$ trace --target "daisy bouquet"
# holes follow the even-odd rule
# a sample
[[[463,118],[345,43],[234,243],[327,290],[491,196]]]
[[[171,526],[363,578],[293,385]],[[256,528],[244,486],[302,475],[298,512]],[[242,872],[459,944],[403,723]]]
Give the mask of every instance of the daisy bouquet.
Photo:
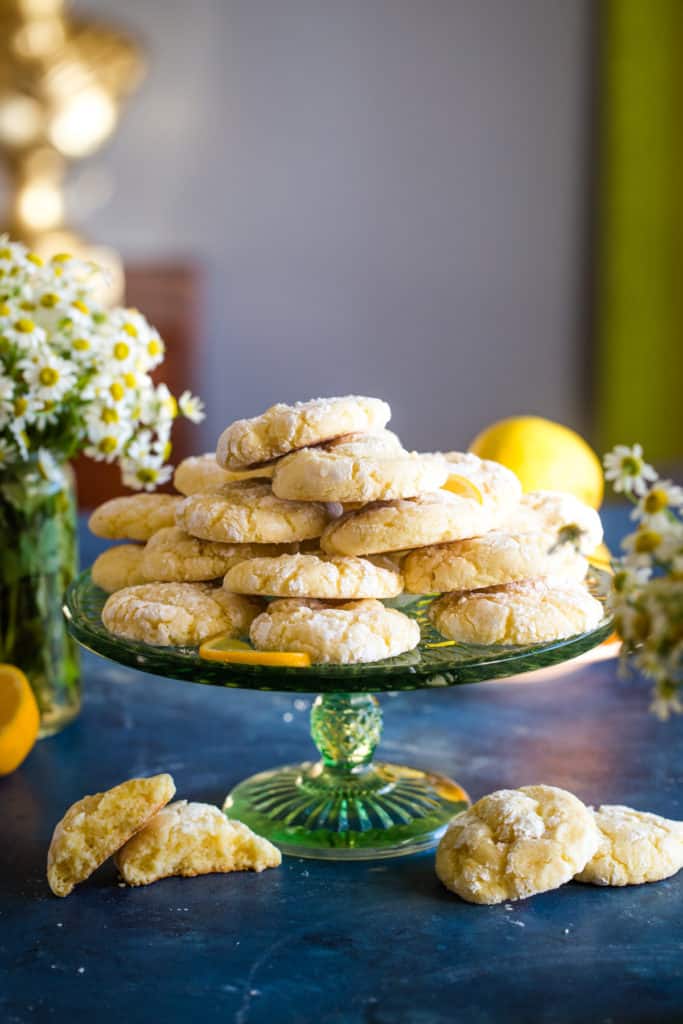
[[[100,270],[92,264],[60,254],[45,262],[22,245],[0,237],[0,470],[17,469],[34,458],[42,474],[49,475],[54,461],[66,461],[82,450],[94,460],[119,463],[127,487],[151,489],[168,480],[172,471],[168,463],[172,422],[179,413],[198,423],[203,417],[202,403],[186,391],[177,401],[164,384],[154,384],[150,373],[164,360],[164,344],[156,331],[138,311],[121,308],[105,310],[93,298]]]
[[[151,375],[164,359],[164,344],[157,331],[135,309],[105,309],[96,299],[101,272],[93,264],[61,254],[46,262],[23,246],[0,236],[0,660],[16,664],[29,675],[41,709],[44,732],[55,731],[78,711],[78,664],[75,646],[65,631],[61,608],[63,593],[77,569],[75,502],[69,460],[81,451],[97,462],[118,463],[127,487],[150,490],[170,479],[171,429],[178,414],[198,423],[203,417],[202,403],[187,391],[176,400],[164,383],[155,383]]]
[[[613,563],[610,599],[617,630],[623,641],[621,658],[624,668],[632,663],[655,682],[653,709],[664,719],[672,711],[682,711],[680,692],[683,682],[683,489],[669,480],[661,479],[653,468],[644,460],[642,446],[636,445],[632,447],[618,446],[604,457],[606,479],[612,481],[614,490],[632,500],[635,528],[622,542],[623,555]]]

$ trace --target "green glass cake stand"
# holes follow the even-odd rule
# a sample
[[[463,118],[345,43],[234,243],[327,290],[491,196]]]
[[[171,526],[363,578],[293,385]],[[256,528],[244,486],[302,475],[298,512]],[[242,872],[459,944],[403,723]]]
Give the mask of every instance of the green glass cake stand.
[[[449,821],[469,805],[467,793],[452,779],[421,769],[373,761],[373,754],[381,735],[382,717],[375,693],[430,687],[447,687],[504,677],[563,662],[596,647],[613,629],[607,617],[589,632],[555,642],[528,646],[485,646],[448,642],[432,628],[426,613],[432,597],[403,596],[389,603],[419,621],[422,639],[416,651],[369,665],[318,665],[302,668],[233,665],[201,659],[196,648],[164,648],[115,638],[102,626],[101,611],[107,595],[92,583],[89,572],[82,573],[68,588],[64,609],[69,631],[84,647],[111,660],[153,674],[216,686],[318,694],[311,711],[311,733],[321,759],[264,771],[238,784],[226,798],[224,810],[279,846],[283,852],[303,857],[338,859],[368,859],[401,855],[432,847]],[[599,597],[598,573],[590,581]]]

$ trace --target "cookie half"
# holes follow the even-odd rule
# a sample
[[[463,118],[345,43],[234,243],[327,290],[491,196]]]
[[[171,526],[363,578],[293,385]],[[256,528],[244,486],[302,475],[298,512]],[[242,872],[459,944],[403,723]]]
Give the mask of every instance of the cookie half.
[[[281,852],[265,839],[258,836],[241,822],[230,820],[215,806],[196,802],[176,801],[157,813],[116,854],[116,863],[125,882],[132,886],[146,885],[170,876],[192,877],[205,874],[249,870],[260,872],[267,868],[276,867],[281,863]]]
[[[183,500],[178,496],[158,493],[142,493],[110,499],[94,510],[90,517],[88,525],[92,533],[99,537],[116,540],[146,541],[159,529],[174,525],[176,511]]]
[[[598,831],[592,815],[586,806],[570,792],[551,786],[538,785],[498,791],[484,797],[453,821],[439,843],[436,858],[436,874],[446,887],[468,902],[488,905],[521,899],[557,888],[569,881],[594,856],[599,840]]]
[[[355,663],[369,663],[399,655],[416,647],[419,643],[420,633],[417,622],[398,611],[386,607],[377,600],[364,600],[338,604],[329,604],[321,601],[286,599],[272,602],[253,622],[250,631],[251,643],[259,650],[273,651],[286,650],[307,652],[314,663],[350,664]]]
[[[319,537],[330,519],[330,514],[323,505],[285,500],[274,495],[269,482],[258,479],[225,484],[211,492],[201,492],[185,498],[178,508],[176,520],[178,526],[193,536],[223,543],[292,543]]]
[[[228,593],[220,587],[213,587],[205,583],[151,583],[117,591],[109,597],[102,611],[102,620],[107,630],[115,636],[159,646],[196,646],[208,638],[223,634],[239,637],[246,634],[252,621],[260,609],[258,603],[241,596]]]
[[[68,896],[75,886],[86,879],[113,854],[174,796],[175,786],[172,777],[166,773],[147,778],[133,779],[122,783],[107,791],[84,797],[71,806],[55,828],[48,852],[47,865],[48,882],[54,894],[63,897]]]
[[[569,545],[554,546],[545,534],[514,534],[501,531],[492,531],[482,536],[418,549],[408,554],[402,563],[406,592],[418,594],[480,589],[512,582],[551,575],[574,580],[585,579],[589,563]]]
[[[658,881],[670,877],[683,868],[683,822],[670,820],[653,813],[643,812],[619,805],[603,805],[593,812],[600,838],[598,849],[582,871],[576,875],[576,880],[602,886],[621,886]]]
[[[226,574],[223,585],[228,591],[242,594],[348,600],[368,598],[389,598],[398,596],[403,589],[402,576],[390,566],[382,566],[367,559],[348,556],[328,556],[320,554],[285,554],[274,558],[255,558],[238,563]]]
[[[449,593],[432,603],[428,613],[438,631],[447,638],[462,642],[490,645],[519,645],[540,643],[573,636],[595,628],[604,618],[603,606],[589,592],[583,584],[566,579],[547,578],[517,582],[476,591]]]
[[[300,448],[308,447],[345,435],[355,433],[374,433],[385,427],[392,413],[388,404],[378,399],[359,396],[346,396],[307,401],[292,405],[276,404],[259,416],[234,422],[222,434],[219,439],[216,454],[217,463],[226,469],[237,470],[248,468],[273,460]]]

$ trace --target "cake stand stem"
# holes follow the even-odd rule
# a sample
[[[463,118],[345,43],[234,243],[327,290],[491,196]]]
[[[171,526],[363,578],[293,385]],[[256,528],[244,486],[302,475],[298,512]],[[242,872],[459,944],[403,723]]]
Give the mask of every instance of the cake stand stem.
[[[286,853],[306,857],[334,859],[369,859],[402,855],[434,846],[449,820],[470,805],[467,795],[458,784],[441,775],[407,767],[372,761],[382,731],[382,712],[374,694],[334,693],[317,696],[311,711],[311,735],[321,755],[320,762],[291,765],[258,774],[237,785],[227,797],[223,810],[231,817],[239,819],[278,845]]]

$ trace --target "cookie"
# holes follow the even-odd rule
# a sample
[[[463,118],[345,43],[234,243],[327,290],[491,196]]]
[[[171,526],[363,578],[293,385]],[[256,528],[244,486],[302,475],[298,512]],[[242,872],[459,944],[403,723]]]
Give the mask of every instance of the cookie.
[[[373,662],[398,655],[416,647],[421,636],[417,622],[398,611],[386,607],[378,601],[370,599],[331,605],[322,601],[287,599],[272,602],[253,622],[250,631],[251,642],[257,650],[288,650],[308,653],[314,663],[348,664]]]
[[[84,797],[70,807],[55,828],[49,848],[47,862],[47,875],[49,886],[54,894],[61,897],[69,896],[75,886],[86,879],[113,854],[174,796],[175,786],[172,777],[166,773],[147,778],[133,779],[122,783],[107,791]]]
[[[451,452],[435,453],[446,461],[451,474],[464,477],[471,481],[480,490],[485,505],[493,507],[498,521],[502,521],[517,505],[522,495],[522,485],[516,474],[506,467],[495,461],[482,459],[472,453],[452,451]],[[448,479],[444,486],[448,487]]]
[[[545,534],[513,534],[500,531],[492,531],[481,536],[441,545],[420,548],[408,554],[402,563],[406,591],[410,593],[440,593],[449,591],[472,590],[550,575],[581,581],[587,573],[588,562],[569,545],[561,545],[553,550]]]
[[[284,547],[280,545],[256,544],[228,544],[206,540],[191,536],[178,527],[169,527],[154,533],[143,550],[142,569],[146,579],[162,582],[189,582],[214,580],[225,575],[228,570],[244,560],[264,556],[273,557],[288,551],[295,551],[296,545]]]
[[[494,904],[521,899],[557,888],[569,881],[593,856],[598,846],[599,834],[592,815],[580,800],[567,791],[552,786],[538,785],[498,791],[484,797],[463,813],[455,818],[439,843],[436,858],[436,874],[445,886],[466,901],[481,904]]]
[[[599,846],[592,858],[575,877],[577,881],[606,886],[620,886],[652,882],[668,878],[683,868],[683,822],[669,820],[652,813],[643,812],[619,805],[603,805],[593,812],[599,835]]]
[[[329,554],[361,555],[397,551],[456,540],[481,534],[497,525],[497,513],[492,506],[481,505],[475,500],[458,496],[442,490],[411,499],[372,503],[360,509],[346,513],[331,522],[322,535],[321,548]]]
[[[258,836],[242,822],[230,820],[215,806],[196,802],[178,801],[167,806],[157,814],[118,851],[115,860],[124,881],[131,886],[146,885],[170,876],[192,877],[205,874],[249,870],[260,871],[281,864],[281,852],[265,839]]]
[[[228,593],[221,588],[202,583],[167,583],[147,584],[123,589],[111,595],[102,609],[102,621],[109,632],[117,636],[158,646],[196,646],[208,638],[221,634],[229,634],[236,637],[246,634],[250,624],[260,610],[258,604],[238,595]]]
[[[281,597],[301,597],[350,600],[368,598],[388,598],[398,596],[402,590],[402,577],[390,567],[376,564],[366,559],[347,556],[328,556],[321,554],[287,554],[272,558],[254,558],[236,565],[225,575],[224,586],[230,592]]]
[[[592,508],[571,494],[557,491],[535,491],[523,495],[519,503],[505,521],[505,529],[511,532],[532,533],[546,533],[556,544],[560,530],[576,531],[578,537],[576,546],[583,555],[591,555],[602,541],[603,529],[599,514]]]
[[[224,543],[291,543],[319,537],[330,518],[330,513],[323,505],[284,500],[274,495],[268,482],[261,480],[251,480],[225,484],[212,491],[195,494],[183,499],[177,511],[176,524],[193,536]]]
[[[141,584],[154,577],[147,577],[142,569],[144,546],[137,544],[122,544],[108,549],[99,555],[90,569],[93,582],[108,593],[112,593],[125,587],[133,586]]]
[[[433,602],[429,610],[429,615],[439,632],[447,638],[462,642],[481,644],[523,645],[541,643],[576,635],[594,628],[602,621],[604,614],[602,606],[580,582],[549,577],[544,579],[520,581],[475,591],[450,593]]]
[[[115,498],[107,501],[93,511],[88,524],[92,533],[99,537],[116,540],[146,541],[158,530],[174,524],[176,511],[183,499],[178,496],[159,493],[142,493]]]
[[[437,491],[446,480],[448,473],[446,463],[440,459],[415,453],[372,453],[364,443],[350,443],[327,450],[323,447],[302,449],[277,462],[272,481],[273,491],[278,497],[307,501],[342,502],[365,502],[413,497],[423,493]]]
[[[214,451],[201,455],[188,457],[179,464],[174,473],[173,482],[177,491],[186,496],[199,492],[213,489],[223,484],[237,480],[255,477],[268,478],[272,475],[273,467],[267,467],[257,470],[238,472],[231,472],[220,467],[216,461],[216,457]]]
[[[351,433],[374,433],[384,428],[391,415],[390,406],[379,399],[356,396],[346,396],[323,399],[317,399],[292,405],[276,404],[259,416],[234,422],[222,434],[219,439],[216,454],[217,463],[226,469],[237,470],[248,468],[273,460],[300,448],[312,446]]]

